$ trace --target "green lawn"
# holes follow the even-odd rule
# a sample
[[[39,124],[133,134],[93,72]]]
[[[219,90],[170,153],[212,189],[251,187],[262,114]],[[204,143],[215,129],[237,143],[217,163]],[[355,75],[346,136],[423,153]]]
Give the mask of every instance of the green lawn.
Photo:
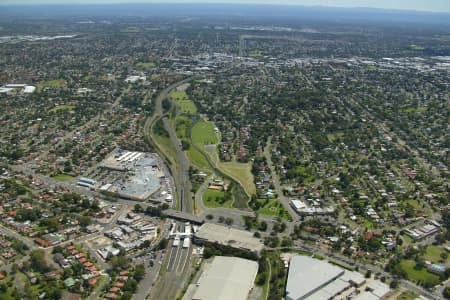
[[[203,169],[207,169],[210,170],[210,167],[204,155],[196,148],[195,148],[192,144],[187,152],[187,153],[191,162],[196,166],[199,168]]]
[[[431,261],[434,263],[438,263],[441,258],[440,256],[442,252],[446,251],[445,250],[439,247],[432,245],[428,245],[430,246],[427,246],[426,252],[423,259]]]
[[[286,220],[290,219],[289,213],[285,210],[283,206],[279,201],[278,199],[270,199],[268,203],[257,211],[260,214],[275,217],[280,217]],[[265,203],[266,200],[257,200],[261,203]]]
[[[52,176],[52,178],[58,181],[62,181],[61,182],[72,180],[74,177],[67,174],[61,173],[59,174],[58,174],[54,176]]]
[[[413,300],[418,298],[418,295],[413,292],[408,290],[409,291],[405,291],[396,298],[396,300]]]
[[[221,200],[225,197],[225,192],[207,189],[203,194],[202,197],[203,202],[206,207],[214,208],[216,207],[220,207],[231,208],[233,203],[232,204],[233,200],[229,200],[221,204]]]
[[[176,101],[176,103],[180,108],[183,113],[193,114],[197,113],[197,109],[194,103],[190,100],[178,100],[180,101]]]
[[[69,111],[74,109],[75,106],[71,105],[59,105],[61,106],[57,106],[51,109],[49,112],[52,113],[65,110],[69,110]]]
[[[175,90],[170,93],[171,98],[173,99],[180,108],[183,113],[186,113],[193,114],[197,113],[197,109],[194,103],[194,102],[189,99],[187,94],[185,91],[181,91]]]
[[[419,269],[421,270],[415,269],[416,262],[412,260],[402,260],[399,265],[399,267],[407,273],[407,278],[412,281],[418,282],[419,281],[423,283],[428,282],[432,283],[434,285],[438,284],[440,281],[438,276],[428,272],[425,268]]]
[[[214,131],[215,126],[214,123],[201,120],[194,125],[192,129],[191,136],[192,142],[196,144],[200,144],[204,145],[211,144],[217,144],[218,142],[218,138]]]
[[[136,67],[141,68],[153,68],[157,65],[153,62],[139,62],[135,64]]]
[[[56,80],[52,80],[40,83],[37,86],[37,90],[39,93],[43,89],[47,87],[52,88],[56,88],[65,86],[68,83],[63,79],[54,79]]]
[[[171,92],[170,95],[171,96],[173,100],[177,101],[182,100],[189,100],[187,93],[184,91],[175,90]]]

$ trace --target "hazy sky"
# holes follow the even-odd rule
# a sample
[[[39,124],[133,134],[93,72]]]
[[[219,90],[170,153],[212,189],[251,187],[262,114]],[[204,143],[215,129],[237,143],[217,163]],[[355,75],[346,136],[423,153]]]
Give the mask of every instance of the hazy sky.
[[[277,0],[194,0],[0,0],[0,4],[70,4],[75,3],[79,4],[96,3],[106,4],[115,3],[188,3],[192,2],[201,3],[247,3],[270,4],[287,4],[310,5],[316,5],[342,7],[366,7],[390,9],[402,9],[426,11],[445,12],[450,12],[450,0]]]

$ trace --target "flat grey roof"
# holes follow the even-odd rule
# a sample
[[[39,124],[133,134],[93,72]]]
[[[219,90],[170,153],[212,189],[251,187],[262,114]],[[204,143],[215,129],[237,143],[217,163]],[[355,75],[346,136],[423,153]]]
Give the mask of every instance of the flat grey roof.
[[[325,261],[323,261],[306,256],[295,256],[291,258],[286,289],[286,299],[303,299],[309,296],[340,276],[342,276],[345,271],[342,269]]]
[[[258,263],[255,261],[233,257],[216,256],[210,264],[204,266],[204,271],[201,275],[199,281],[198,280],[199,285],[192,298],[196,300],[227,300],[231,299],[236,300],[246,300],[253,286],[258,269]]]
[[[211,223],[204,223],[199,229],[195,236],[198,238],[208,241],[231,246],[235,248],[239,248],[248,250],[253,251],[259,253],[263,249],[263,245],[260,240],[254,237],[252,233],[248,231],[240,230],[230,227],[215,224]]]

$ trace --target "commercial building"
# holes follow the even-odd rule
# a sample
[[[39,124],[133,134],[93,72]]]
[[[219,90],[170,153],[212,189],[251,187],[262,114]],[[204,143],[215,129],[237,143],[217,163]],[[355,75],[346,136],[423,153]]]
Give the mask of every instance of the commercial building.
[[[308,216],[317,215],[326,215],[333,214],[335,210],[335,208],[331,206],[326,207],[322,207],[315,205],[311,206],[307,206],[303,201],[299,200],[291,200],[290,204],[296,212],[300,215],[310,215]]]
[[[346,297],[350,299],[354,296],[359,296],[360,292],[355,290],[359,287],[366,293],[370,293],[369,297],[377,297],[374,299],[382,299],[389,291],[389,287],[378,281],[370,281],[371,290],[360,286],[365,285],[369,285],[363,275],[357,272],[349,271],[321,260],[315,259],[311,257],[298,255],[291,258],[289,268],[286,290],[286,300],[298,300],[302,299],[315,300],[331,299],[345,293],[352,292]]]
[[[101,191],[111,193],[123,198],[138,201],[145,201],[150,199],[151,197],[159,195],[158,200],[161,198],[167,202],[171,202],[173,198],[171,180],[170,182],[168,172],[163,162],[157,154],[131,151],[125,151],[119,148],[101,162],[99,166],[103,170],[107,170],[109,179],[100,188]]]
[[[246,300],[253,287],[254,281],[256,277],[258,269],[258,262],[234,257],[215,256],[211,262],[204,265],[204,269],[194,289],[193,295],[187,299],[198,300],[227,300],[231,299],[236,300]]]
[[[215,224],[211,223],[206,223],[201,226],[197,232],[194,237],[194,242],[200,244],[206,242],[217,243],[217,244],[230,246],[234,248],[241,249],[257,253],[258,254],[262,251],[263,245],[259,239],[255,238],[251,232],[247,231],[240,230],[225,226]]]

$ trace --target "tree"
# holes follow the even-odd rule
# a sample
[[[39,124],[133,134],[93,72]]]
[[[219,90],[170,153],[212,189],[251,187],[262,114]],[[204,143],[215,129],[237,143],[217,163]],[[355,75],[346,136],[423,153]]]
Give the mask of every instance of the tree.
[[[395,289],[398,287],[399,283],[397,280],[393,280],[392,282],[391,280],[390,287],[390,288]]]
[[[442,293],[444,297],[444,298],[449,299],[450,299],[450,287],[446,286],[448,287],[445,287]]]
[[[81,227],[86,227],[92,224],[92,220],[91,217],[87,216],[82,216],[81,218],[80,216],[79,223]]]
[[[30,255],[31,263],[31,267],[37,271],[41,273],[45,273],[49,271],[49,268],[46,262],[44,250],[40,249],[36,249],[36,250],[31,251]]]
[[[233,224],[234,220],[233,219],[228,217],[228,218],[225,219],[225,224],[226,224],[230,226]]]
[[[138,282],[142,280],[144,278],[145,274],[145,268],[143,264],[142,264],[135,266],[134,276],[133,276],[136,281]]]
[[[259,230],[262,231],[266,231],[267,229],[267,222],[265,221],[261,221],[258,227]]]
[[[53,232],[57,231],[60,225],[58,219],[54,217],[52,217],[50,218],[44,219],[40,222],[41,226],[45,226],[49,232]]]
[[[143,208],[141,204],[137,203],[138,204],[135,204],[134,208],[134,212],[138,213],[143,212]]]
[[[168,244],[168,240],[166,239],[161,239],[161,240],[158,245],[157,248],[159,250],[165,249],[166,248]]]

